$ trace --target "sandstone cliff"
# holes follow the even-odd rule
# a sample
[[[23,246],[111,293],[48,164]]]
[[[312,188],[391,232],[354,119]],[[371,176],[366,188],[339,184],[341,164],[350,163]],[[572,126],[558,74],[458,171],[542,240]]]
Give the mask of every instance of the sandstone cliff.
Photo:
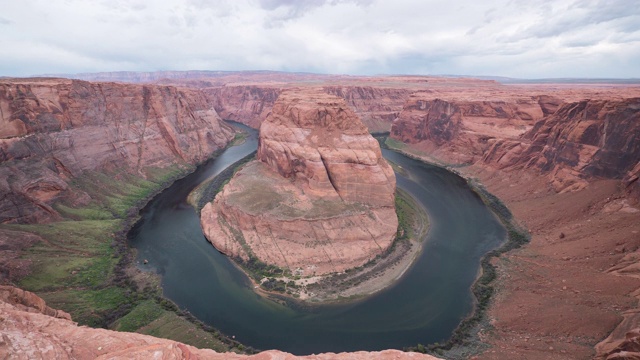
[[[395,177],[391,168],[382,157],[379,145],[342,99],[316,91],[289,91],[281,94],[268,118],[261,126],[258,160],[244,167],[201,213],[201,224],[208,239],[221,251],[231,256],[247,260],[252,257],[303,275],[332,273],[359,266],[385,251],[392,244],[398,224],[394,204]]]
[[[0,223],[46,221],[60,218],[51,205],[59,197],[71,197],[73,202],[80,204],[88,202],[86,194],[68,192],[68,182],[90,169],[108,173],[123,171],[145,177],[145,168],[152,166],[161,168],[177,164],[195,164],[208,158],[216,150],[226,145],[233,135],[232,129],[220,122],[220,118],[201,92],[169,87],[106,83],[94,83],[57,79],[0,81]]]
[[[412,90],[405,88],[399,88],[368,86],[337,86],[323,86],[324,91],[330,94],[343,98],[347,103],[356,113],[371,132],[389,131],[392,122],[398,115],[402,109]]]
[[[391,134],[392,138],[411,145],[426,155],[454,164],[470,164],[479,163],[502,170],[531,169],[538,173],[547,174],[554,188],[559,191],[583,188],[591,178],[625,179],[631,193],[636,194],[636,169],[640,156],[640,100],[636,98],[609,100],[586,100],[563,104],[560,99],[548,96],[535,96],[505,101],[481,101],[433,99],[431,93],[419,92],[412,95],[393,124]]]
[[[223,119],[236,121],[254,128],[259,128],[261,123],[266,118],[282,89],[276,86],[262,85],[232,85],[213,88],[203,90],[206,94],[214,108]]]
[[[496,141],[485,155],[484,162],[503,168],[533,169],[537,172],[548,175],[556,191],[566,191],[584,188],[591,179],[621,179],[627,177],[626,184],[633,191],[635,182],[634,177],[638,170],[634,168],[640,161],[640,98],[631,98],[624,100],[586,100],[564,105],[553,114],[536,123],[534,127],[524,134],[521,139]]]
[[[387,350],[379,352],[360,352],[336,354],[330,353],[298,357],[278,351],[272,350],[249,356],[232,353],[220,353],[207,349],[198,349],[192,346],[173,341],[135,333],[119,332],[102,329],[96,329],[77,326],[66,313],[47,307],[43,300],[32,293],[8,286],[0,286],[0,332],[1,336],[0,347],[0,357],[14,359],[165,359],[294,359],[407,359],[437,359],[431,356],[415,353],[406,353],[395,350]]]
[[[472,163],[479,160],[490,147],[494,139],[516,139],[524,132],[532,127],[535,121],[554,110],[554,105],[559,104],[560,100],[550,97],[537,97],[531,96],[505,100],[488,96],[489,100],[452,99],[448,100],[435,97],[432,93],[423,91],[412,94],[405,104],[398,118],[394,120],[391,130],[391,138],[410,144],[431,155],[452,163]]]
[[[258,149],[257,158],[286,178],[295,177],[307,191],[317,192],[323,198],[335,199],[335,193],[345,202],[357,202],[369,205],[392,206],[394,201],[395,177],[391,168],[383,158],[377,141],[369,135],[367,129],[342,99],[313,91],[301,92],[295,90],[281,95],[268,118],[260,127],[260,143]]]
[[[223,119],[237,121],[254,128],[259,128],[261,123],[266,119],[280,93],[289,86],[285,84],[269,84],[235,85],[231,84],[219,87],[212,87],[202,90],[205,92],[218,113]],[[370,131],[388,131],[391,125],[392,120],[396,118],[406,100],[412,91],[410,89],[352,85],[339,86],[322,86],[322,91],[345,99],[346,103],[351,107]]]

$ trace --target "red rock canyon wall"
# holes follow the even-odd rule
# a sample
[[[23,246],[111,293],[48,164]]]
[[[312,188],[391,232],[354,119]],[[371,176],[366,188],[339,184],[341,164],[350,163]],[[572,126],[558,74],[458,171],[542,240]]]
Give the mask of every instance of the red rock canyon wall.
[[[144,169],[149,166],[164,167],[178,163],[194,164],[209,158],[214,151],[226,145],[233,136],[233,130],[224,124],[201,92],[164,86],[99,83],[56,79],[52,80],[0,81],[0,223],[45,221],[60,218],[50,204],[61,196],[72,196],[81,201],[85,195],[67,193],[67,182],[88,170],[97,170],[105,172],[126,171],[144,177]]]

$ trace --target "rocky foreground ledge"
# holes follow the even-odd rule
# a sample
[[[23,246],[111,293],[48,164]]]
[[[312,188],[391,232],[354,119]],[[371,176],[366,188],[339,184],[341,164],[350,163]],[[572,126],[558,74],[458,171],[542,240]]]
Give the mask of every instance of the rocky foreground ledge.
[[[90,328],[78,325],[71,320],[69,314],[46,306],[45,302],[33,293],[9,286],[0,286],[0,358],[21,359],[159,359],[167,360],[178,359],[254,359],[258,360],[279,359],[399,359],[437,359],[431,356],[417,353],[408,353],[395,350],[387,350],[379,352],[328,353],[298,357],[290,354],[275,350],[267,351],[254,355],[244,355],[232,353],[218,353],[209,349],[200,349],[182,343],[140,334]]]
[[[391,167],[382,156],[378,143],[343,99],[314,90],[290,90],[280,95],[270,115],[261,126],[257,160],[248,164],[236,174],[214,200],[201,210],[201,223],[205,235],[217,249],[233,258],[246,262],[254,259],[290,271],[291,275],[303,277],[333,273],[361,266],[387,250],[395,239],[398,223],[394,203],[395,177]]]

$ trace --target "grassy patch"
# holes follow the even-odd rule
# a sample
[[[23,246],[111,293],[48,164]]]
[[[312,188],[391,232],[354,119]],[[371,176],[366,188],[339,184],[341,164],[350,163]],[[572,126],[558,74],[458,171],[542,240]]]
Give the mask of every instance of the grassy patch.
[[[404,149],[407,147],[405,143],[401,141],[394,139],[390,137],[386,137],[384,140],[384,145],[391,149]]]
[[[412,238],[418,241],[422,240],[428,229],[429,221],[426,212],[415,201],[410,195],[401,189],[397,189],[395,200],[396,213],[398,217],[398,226],[397,239],[405,239]]]
[[[108,282],[111,271],[117,261],[113,256],[113,250],[111,246],[113,232],[119,228],[120,220],[87,220],[85,221],[65,221],[48,224],[26,225],[3,225],[8,229],[29,232],[39,235],[43,241],[26,250],[22,256],[32,261],[32,273],[20,281],[19,285],[27,290],[36,291],[65,288],[79,286],[100,286]]]
[[[125,289],[112,286],[100,289],[63,289],[47,292],[40,292],[39,294],[47,303],[50,307],[61,309],[72,314],[73,320],[80,324],[95,327],[107,327],[109,321],[113,316],[115,310],[125,311],[131,301]]]
[[[244,131],[237,131],[233,139],[230,144],[231,146],[235,146],[243,144],[248,136],[248,133]]]
[[[97,327],[106,327],[114,317],[123,312],[136,300],[136,295],[126,288],[116,286],[113,282],[115,268],[119,260],[112,246],[114,232],[120,228],[121,220],[85,220],[83,221],[64,221],[48,224],[26,225],[4,225],[3,227],[13,230],[24,231],[39,235],[44,240],[25,251],[23,256],[32,262],[31,274],[21,280],[18,285],[22,288],[38,293],[51,307],[61,309],[70,313],[75,321],[82,325]]]
[[[387,137],[382,143],[381,147],[396,151],[410,158],[438,166],[446,168],[450,171],[457,172],[453,169],[466,167],[471,164],[465,163],[445,162],[433,156],[429,153],[418,149],[410,144],[406,144],[401,141]]]
[[[172,311],[160,310],[162,311],[156,319],[136,330],[136,332],[153,336],[170,339],[181,342],[200,348],[208,348],[220,352],[234,351],[235,352],[253,352],[251,348],[246,348],[242,345],[221,335],[218,331],[201,323],[190,321]]]
[[[52,205],[65,220],[46,224],[10,224],[0,225],[1,229],[37,234],[42,240],[22,251],[21,257],[31,263],[29,274],[16,281],[19,287],[36,293],[47,301],[49,306],[67,311],[79,324],[97,327],[107,327],[118,317],[124,315],[141,298],[124,279],[123,272],[119,267],[128,252],[124,235],[128,229],[130,216],[152,195],[173,179],[184,174],[189,167],[180,165],[169,169],[151,168],[145,169],[148,179],[128,174],[129,169],[119,169],[108,174],[86,171],[69,182],[69,193],[75,196],[64,196]],[[39,173],[34,170],[34,178]]]
[[[124,170],[114,173],[106,174],[95,171],[86,171],[80,176],[70,182],[71,187],[78,191],[86,192],[93,199],[88,205],[80,207],[67,203],[55,204],[56,208],[65,216],[71,219],[78,220],[120,218],[126,218],[131,210],[138,208],[149,198],[165,185],[193,170],[193,166],[183,165],[170,168],[149,167],[143,170],[146,179],[141,176],[135,176]]]
[[[113,219],[114,217],[112,212],[105,208],[102,208],[95,205],[81,208],[75,208],[67,206],[63,204],[56,204],[55,208],[60,214],[66,218],[78,220],[102,220]]]
[[[145,300],[140,303],[130,312],[115,322],[112,327],[114,330],[123,331],[134,332],[159,318],[164,315],[166,311],[154,300]]]

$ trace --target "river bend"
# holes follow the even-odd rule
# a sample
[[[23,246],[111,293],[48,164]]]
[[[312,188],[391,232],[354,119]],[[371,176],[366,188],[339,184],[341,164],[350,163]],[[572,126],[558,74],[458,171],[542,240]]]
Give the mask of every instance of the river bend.
[[[186,201],[189,192],[203,181],[216,175],[233,163],[257,149],[257,131],[236,124],[251,134],[242,145],[230,147],[217,158],[201,166],[192,174],[176,182],[152,200],[141,212],[141,220],[129,233],[130,245],[138,250],[138,259],[146,259],[150,262],[144,268],[161,274],[164,295],[201,320],[244,344],[259,349],[278,349],[296,354],[400,348],[445,341],[464,317],[473,310],[473,299],[470,288],[476,277],[482,256],[502,243],[506,233],[499,221],[459,176],[441,168],[425,164],[389,150],[383,150],[383,156],[406,169],[405,176],[397,174],[397,185],[412,195],[429,213],[430,227],[422,252],[414,264],[396,284],[366,299],[346,304],[315,306],[311,308],[299,309],[284,306],[254,294],[247,277],[206,241],[200,228],[198,215]]]

